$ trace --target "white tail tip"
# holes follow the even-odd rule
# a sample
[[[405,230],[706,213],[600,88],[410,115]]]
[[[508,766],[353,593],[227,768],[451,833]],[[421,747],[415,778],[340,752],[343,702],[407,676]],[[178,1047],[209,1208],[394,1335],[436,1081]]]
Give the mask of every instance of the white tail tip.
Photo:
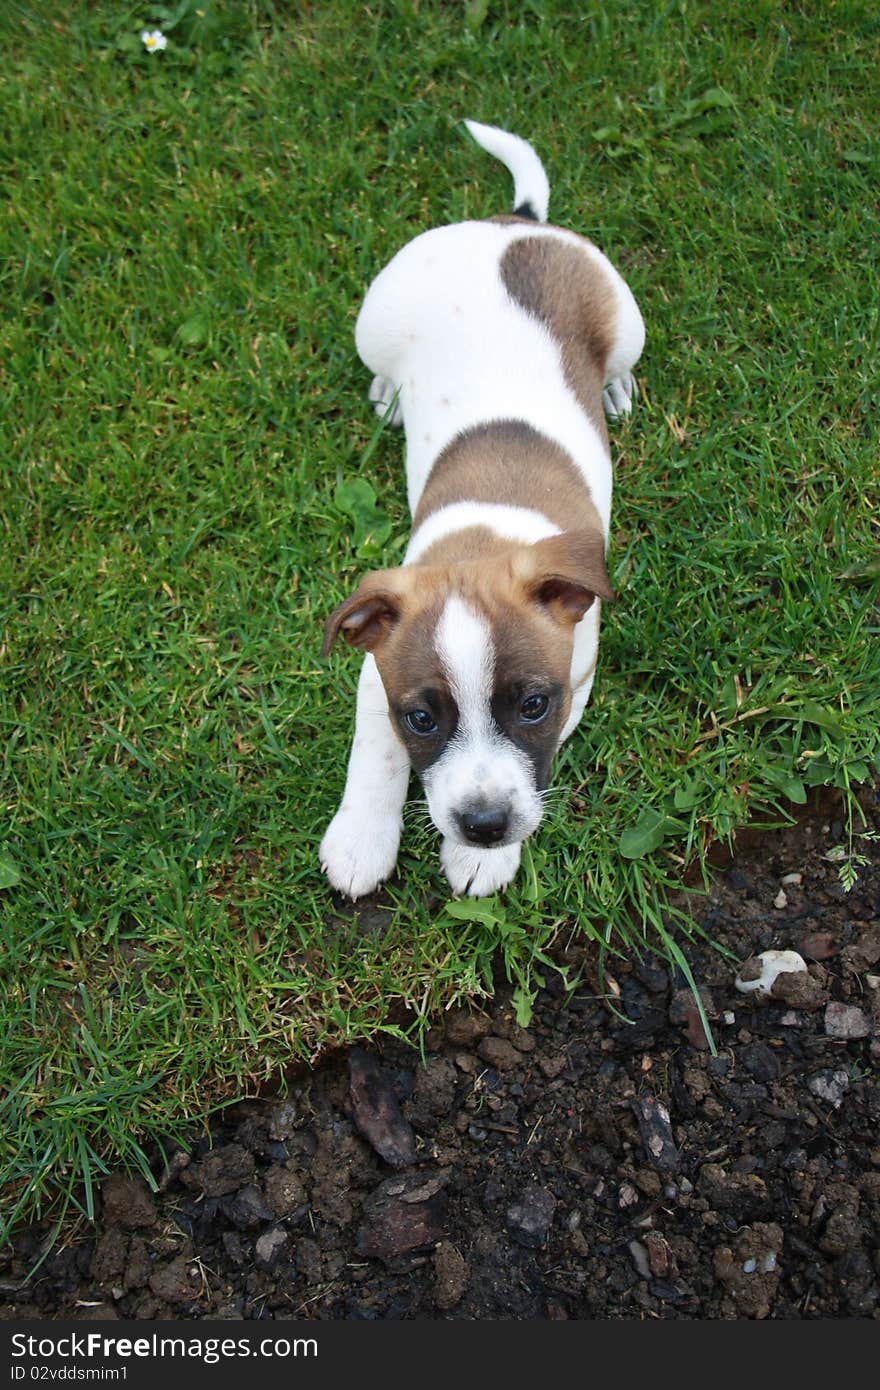
[[[514,211],[522,210],[542,222],[547,221],[549,198],[549,183],[542,164],[533,147],[523,138],[499,128],[466,119],[465,124],[475,141],[507,167],[514,179]]]

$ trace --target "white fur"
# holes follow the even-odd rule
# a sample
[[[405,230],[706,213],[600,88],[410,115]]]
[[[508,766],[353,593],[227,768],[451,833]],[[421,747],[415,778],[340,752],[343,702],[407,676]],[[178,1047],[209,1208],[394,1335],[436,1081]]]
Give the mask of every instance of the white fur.
[[[463,529],[477,526],[482,527],[507,540],[530,544],[559,533],[559,528],[540,512],[522,507],[472,501],[462,501],[445,506],[432,513],[413,534],[407,548],[405,563],[414,563],[433,545],[446,536]]]
[[[447,600],[436,631],[434,645],[458,711],[458,728],[442,755],[422,776],[432,820],[448,841],[474,850],[461,835],[456,815],[478,803],[502,806],[509,812],[509,839],[519,842],[535,829],[541,817],[541,799],[535,788],[528,758],[507,739],[500,736],[490,708],[494,669],[494,645],[489,621],[454,594]]]
[[[470,120],[465,120],[465,124],[475,141],[507,167],[514,179],[514,208],[528,204],[539,221],[545,222],[548,214],[549,196],[549,182],[542,164],[533,147],[524,139],[502,129]]]
[[[506,887],[514,877],[518,869],[521,855],[521,844],[517,843],[493,849],[481,849],[444,838],[441,845],[440,858],[442,866],[454,895],[478,897],[488,896]]]

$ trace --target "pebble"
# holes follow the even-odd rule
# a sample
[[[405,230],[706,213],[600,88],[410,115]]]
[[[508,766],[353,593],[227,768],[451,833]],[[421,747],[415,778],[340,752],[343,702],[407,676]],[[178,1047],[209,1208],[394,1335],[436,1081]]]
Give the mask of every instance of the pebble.
[[[273,1218],[275,1214],[267,1205],[258,1187],[253,1184],[248,1184],[223,1203],[223,1209],[234,1226],[241,1230],[253,1228]]]
[[[643,1096],[631,1102],[647,1157],[658,1170],[669,1172],[678,1168],[680,1161],[680,1154],[674,1139],[668,1110],[659,1100],[650,1096]]]
[[[408,1167],[416,1161],[414,1131],[403,1115],[393,1090],[391,1074],[365,1048],[353,1047],[349,1055],[349,1101],[353,1122],[358,1131],[390,1166],[398,1168]]]
[[[784,886],[801,886],[803,875],[799,872],[793,872],[783,876],[780,883]]]
[[[260,1236],[255,1245],[255,1253],[256,1263],[266,1269],[273,1265],[288,1239],[287,1231],[280,1227],[275,1227]]]
[[[628,1248],[637,1272],[641,1278],[648,1280],[653,1276],[649,1261],[647,1248],[638,1241],[634,1240],[629,1242]]]
[[[520,1244],[533,1248],[540,1247],[544,1242],[553,1220],[557,1204],[556,1198],[547,1189],[534,1184],[529,1184],[524,1188],[519,1200],[509,1206],[506,1213],[506,1223],[511,1233]]]
[[[436,1245],[444,1236],[443,1225],[447,1200],[444,1189],[449,1177],[446,1172],[422,1170],[416,1173],[398,1176],[381,1182],[364,1204],[364,1218],[357,1233],[356,1246],[358,1253],[388,1262],[401,1255]]]
[[[660,1232],[648,1232],[644,1238],[650,1269],[653,1276],[658,1279],[665,1279],[671,1275],[675,1277],[677,1273],[676,1264],[672,1251],[668,1243]]]
[[[850,1087],[848,1071],[841,1069],[826,1069],[816,1073],[808,1079],[807,1084],[809,1091],[820,1099],[832,1104],[835,1108],[839,1108]]]
[[[276,1141],[284,1141],[292,1135],[299,1119],[299,1106],[289,1101],[283,1101],[276,1106],[271,1113],[268,1125],[268,1133],[271,1140]]]
[[[872,1030],[870,1021],[863,1011],[856,1006],[844,1004],[836,1001],[829,1001],[825,1011],[825,1032],[830,1037],[849,1040],[863,1038],[869,1036]]]
[[[802,956],[791,950],[768,950],[745,962],[734,982],[736,989],[743,993],[755,992],[761,995],[769,995],[775,980],[780,973],[806,972],[807,966]]]
[[[773,906],[778,910],[784,909],[788,904],[788,899],[783,889],[780,889],[773,901]]]

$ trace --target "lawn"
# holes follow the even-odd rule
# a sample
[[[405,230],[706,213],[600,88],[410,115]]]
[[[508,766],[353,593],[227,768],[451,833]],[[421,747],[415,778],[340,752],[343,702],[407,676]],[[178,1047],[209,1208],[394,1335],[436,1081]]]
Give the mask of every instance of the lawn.
[[[45,1],[4,5],[0,367],[5,445],[0,483],[0,1183],[9,1224],[72,1204],[90,1214],[100,1176],[116,1165],[148,1171],[147,1149],[330,1045],[404,1028],[416,1043],[425,1020],[453,999],[488,990],[498,961],[513,979],[523,1020],[551,943],[592,936],[602,957],[647,946],[679,959],[691,927],[667,906],[684,868],[751,818],[779,819],[818,786],[840,787],[850,808],[840,875],[858,873],[860,821],[850,791],[880,771],[877,360],[880,227],[876,5],[762,0],[589,3],[183,3],[167,6]],[[350,650],[319,660],[323,619],[367,568],[398,562],[408,533],[399,435],[376,429],[352,332],[363,289],[393,251],[429,224],[508,210],[509,176],[464,135],[463,116],[511,127],[534,141],[551,177],[551,217],[596,239],[628,277],[648,323],[638,410],[612,436],[617,469],[609,570],[620,599],[607,610],[593,706],[557,762],[556,795],[516,885],[497,901],[449,902],[432,832],[417,804],[409,815],[398,875],[369,910],[343,911],[317,870],[317,845],[341,791],[359,662]],[[168,47],[149,54],[139,34],[159,26]]]

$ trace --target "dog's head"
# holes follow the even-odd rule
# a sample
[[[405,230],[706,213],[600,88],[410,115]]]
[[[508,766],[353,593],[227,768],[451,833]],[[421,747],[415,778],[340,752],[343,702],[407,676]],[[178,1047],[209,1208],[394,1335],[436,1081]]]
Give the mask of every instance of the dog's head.
[[[393,725],[424,785],[431,817],[442,834],[457,843],[494,847],[520,842],[538,826],[552,759],[571,706],[570,672],[575,628],[598,598],[612,599],[601,532],[560,533],[531,545],[516,545],[487,559],[447,565],[415,564],[368,575],[327,620],[323,649],[325,657],[340,631],[350,644],[373,653],[383,682]]]

